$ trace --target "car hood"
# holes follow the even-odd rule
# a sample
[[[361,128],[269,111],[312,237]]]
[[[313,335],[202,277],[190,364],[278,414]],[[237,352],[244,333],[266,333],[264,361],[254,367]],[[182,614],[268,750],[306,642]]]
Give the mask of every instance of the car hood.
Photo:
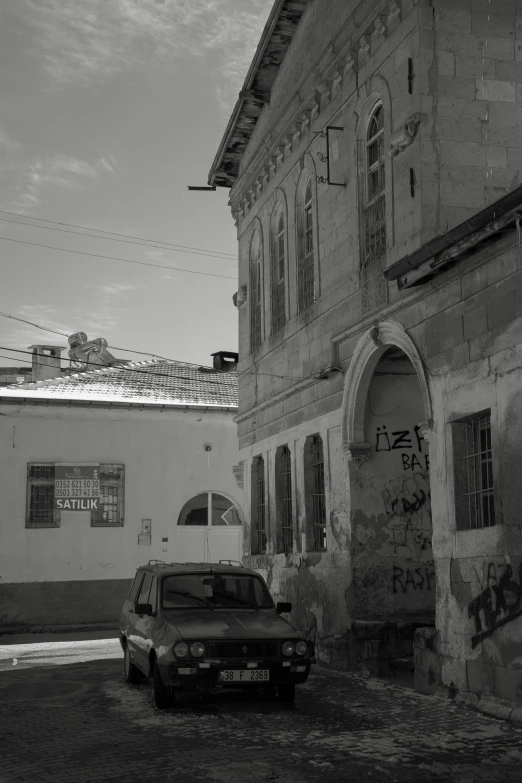
[[[164,613],[165,620],[177,630],[181,637],[185,639],[224,639],[228,640],[241,639],[270,639],[299,638],[298,634],[290,624],[275,612],[268,611],[241,611],[235,612],[231,610],[220,611],[216,610],[211,611],[201,610],[195,612],[191,610],[175,610]]]

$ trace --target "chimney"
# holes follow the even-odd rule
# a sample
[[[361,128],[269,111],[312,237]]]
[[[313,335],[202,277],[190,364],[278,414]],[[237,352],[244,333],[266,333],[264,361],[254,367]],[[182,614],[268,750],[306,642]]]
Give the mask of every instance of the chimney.
[[[57,377],[61,375],[61,352],[66,349],[62,346],[46,345],[33,345],[28,347],[32,352],[32,382],[41,381]]]
[[[238,353],[225,351],[221,351],[211,354],[213,358],[213,368],[222,372],[237,372],[238,358],[239,358]]]

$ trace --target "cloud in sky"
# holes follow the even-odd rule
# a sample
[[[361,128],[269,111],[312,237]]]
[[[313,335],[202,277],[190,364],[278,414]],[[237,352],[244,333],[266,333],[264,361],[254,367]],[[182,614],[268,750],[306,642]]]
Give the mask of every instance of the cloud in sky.
[[[17,10],[35,31],[35,45],[41,52],[41,68],[56,89],[71,84],[89,83],[94,79],[105,79],[138,63],[155,61],[170,62],[186,51],[201,57],[210,52],[221,55],[221,77],[216,84],[218,99],[229,108],[240,88],[271,5],[267,0],[69,0],[17,0]]]
[[[38,157],[28,160],[20,169],[17,189],[17,197],[14,206],[21,211],[28,210],[40,204],[43,189],[54,191],[62,189],[73,191],[80,188],[89,180],[96,180],[102,173],[115,172],[115,161],[113,157],[102,157],[91,163],[68,156],[59,154],[52,154],[45,157]]]

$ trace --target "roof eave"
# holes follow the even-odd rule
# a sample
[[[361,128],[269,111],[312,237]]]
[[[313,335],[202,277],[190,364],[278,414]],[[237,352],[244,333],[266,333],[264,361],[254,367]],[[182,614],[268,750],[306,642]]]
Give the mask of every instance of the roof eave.
[[[239,119],[246,99],[255,97],[250,92],[255,78],[262,63],[265,54],[282,11],[288,0],[276,0],[264,28],[253,59],[248,71],[243,85],[215,157],[208,176],[208,182],[209,186],[232,187],[236,178],[222,171],[222,177],[228,181],[218,181],[217,177],[223,163],[224,157]]]

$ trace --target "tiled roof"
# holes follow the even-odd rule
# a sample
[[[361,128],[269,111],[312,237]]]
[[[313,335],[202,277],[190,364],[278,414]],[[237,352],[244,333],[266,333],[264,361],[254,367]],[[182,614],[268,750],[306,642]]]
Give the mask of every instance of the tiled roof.
[[[181,405],[238,408],[237,372],[220,372],[175,361],[156,360],[144,362],[130,363],[124,366],[103,368],[99,370],[72,373],[55,378],[34,383],[26,383],[0,388],[0,403],[2,397],[53,400],[79,400],[105,402],[122,402],[155,405]]]

